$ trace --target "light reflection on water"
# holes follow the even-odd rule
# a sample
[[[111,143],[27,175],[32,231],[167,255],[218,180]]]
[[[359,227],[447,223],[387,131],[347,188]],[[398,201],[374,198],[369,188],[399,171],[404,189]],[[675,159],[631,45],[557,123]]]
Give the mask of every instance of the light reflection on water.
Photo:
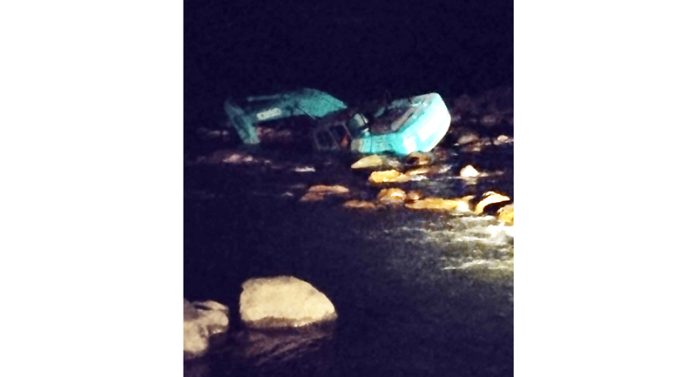
[[[479,271],[471,277],[482,277],[481,270],[501,270],[512,274],[514,266],[513,258],[514,254],[514,227],[501,224],[494,216],[473,216],[446,217],[421,223],[417,226],[407,225],[375,231],[366,236],[371,239],[376,240],[386,237],[396,237],[403,241],[430,250],[441,250],[442,270],[464,270],[475,269]],[[500,277],[500,274],[494,275]]]

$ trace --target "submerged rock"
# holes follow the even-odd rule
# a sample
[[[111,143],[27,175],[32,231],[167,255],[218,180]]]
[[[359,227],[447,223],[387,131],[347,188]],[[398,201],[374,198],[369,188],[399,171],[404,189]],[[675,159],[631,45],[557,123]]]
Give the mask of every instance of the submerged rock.
[[[307,192],[300,200],[302,202],[320,201],[325,199],[326,196],[337,195],[347,195],[350,191],[347,187],[339,185],[314,185],[309,188]]]
[[[514,225],[514,204],[509,204],[497,210],[497,216],[498,220],[499,220],[507,225]]]
[[[476,206],[474,210],[475,214],[479,215],[483,213],[486,207],[492,204],[505,202],[512,200],[508,196],[494,192],[495,191],[489,191],[483,194],[482,199]]]
[[[405,206],[410,209],[417,210],[445,211],[450,212],[470,212],[470,202],[473,196],[464,196],[466,197],[450,199],[431,197],[414,201],[410,203],[406,203]]]
[[[344,202],[343,206],[344,208],[355,209],[363,209],[372,210],[377,209],[377,206],[373,203],[369,201],[359,200],[352,199],[354,200],[349,200],[345,202]]]
[[[208,350],[209,342],[209,338],[213,335],[227,331],[229,324],[229,309],[224,305],[211,300],[191,303],[184,299],[184,358],[189,359],[201,356]]]
[[[314,185],[309,188],[308,191],[309,192],[324,194],[336,194],[340,195],[347,194],[351,191],[347,187],[340,185]]]
[[[242,322],[250,328],[278,328],[299,327],[336,320],[337,316],[334,306],[324,294],[307,282],[291,276],[278,276],[267,278],[255,278],[245,281],[242,286],[243,290],[240,296],[239,310]]]
[[[373,184],[390,183],[401,183],[408,182],[412,178],[408,175],[406,175],[396,170],[392,169],[393,170],[376,171],[371,173],[368,179],[369,182]]]
[[[301,202],[310,202],[321,201],[325,199],[325,195],[316,193],[309,192],[302,196],[300,199]]]

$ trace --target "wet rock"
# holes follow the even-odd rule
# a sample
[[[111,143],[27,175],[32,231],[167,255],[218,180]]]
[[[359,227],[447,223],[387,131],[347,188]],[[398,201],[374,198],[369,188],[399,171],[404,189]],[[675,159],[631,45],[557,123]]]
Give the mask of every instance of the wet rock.
[[[481,175],[479,171],[475,169],[472,165],[468,165],[466,166],[460,170],[460,176],[466,179],[469,179],[478,177]]]
[[[316,192],[309,192],[305,194],[300,198],[301,203],[302,202],[319,202],[323,200],[324,200],[324,195],[315,193]]]
[[[411,169],[405,172],[404,174],[412,177],[420,175],[426,175],[431,173],[435,170],[430,167],[416,167],[418,168]]]
[[[323,194],[308,192],[300,198],[300,202],[311,202],[322,201],[326,198]]]
[[[354,169],[377,168],[382,166],[383,162],[383,157],[379,155],[370,155],[360,159],[351,165],[351,168]]]
[[[377,206],[373,203],[369,201],[359,200],[354,200],[349,200],[343,203],[343,208],[356,209],[373,210],[377,209]]]
[[[311,186],[308,190],[308,192],[317,193],[328,195],[333,195],[331,194],[340,195],[347,194],[351,191],[347,187],[340,185],[323,185],[319,184],[321,185],[317,185]]]
[[[473,153],[477,153],[482,151],[483,150],[483,146],[479,143],[472,143],[474,144],[469,144],[462,148],[461,149],[462,152]]]
[[[464,196],[466,197],[452,199],[448,199],[433,197],[426,198],[405,204],[406,208],[417,210],[444,211],[449,212],[458,212],[463,213],[470,212],[470,202],[473,196]]]
[[[213,335],[227,331],[229,324],[229,309],[224,305],[211,300],[191,303],[184,299],[184,358],[189,359],[201,356],[208,350],[209,344],[209,338]]]
[[[498,220],[499,220],[507,225],[514,225],[514,204],[509,204],[497,210],[497,216]]]
[[[293,167],[293,171],[299,173],[312,173],[316,172],[316,169],[312,166],[298,166],[294,168]]]
[[[360,159],[351,165],[351,168],[356,170],[365,169],[395,168],[401,167],[399,161],[393,158],[381,155],[370,155]]]
[[[399,188],[386,188],[381,190],[378,194],[378,200],[381,204],[390,205],[398,205],[403,204],[406,199],[406,192]]]
[[[477,171],[472,165],[468,165],[461,169],[459,175],[467,184],[472,185],[476,185],[480,179],[503,175],[505,173],[502,171],[488,171],[490,172],[482,171]]]
[[[435,157],[432,153],[418,152],[411,152],[406,158],[406,164],[410,166],[417,166],[415,167],[426,166],[431,164],[435,161]]]
[[[453,164],[444,164],[440,165],[436,165],[432,167],[431,172],[431,173],[436,174],[442,174],[450,172],[453,168]]]
[[[327,196],[346,195],[351,191],[347,187],[339,185],[314,185],[309,188],[307,192],[300,200],[302,202],[306,202],[319,201],[324,200]]]
[[[224,157],[222,160],[223,163],[232,164],[247,164],[255,162],[254,158],[252,156],[240,153],[233,153]]]
[[[495,146],[499,146],[513,143],[513,138],[510,137],[506,135],[499,135],[493,142],[493,143]]]
[[[239,310],[242,322],[249,328],[278,328],[299,327],[336,320],[337,316],[334,306],[324,294],[307,282],[291,276],[279,276],[267,278],[255,278],[245,281],[242,286],[243,290],[240,296]]]
[[[491,145],[492,144],[490,139],[488,138],[483,138],[479,140],[465,145],[461,148],[461,151],[471,153],[475,153],[480,152],[485,148]]]
[[[184,321],[184,359],[190,359],[202,356],[207,350],[209,345],[208,338],[208,334],[204,328],[195,324]]]
[[[459,203],[455,200],[440,198],[434,198],[426,198],[409,203],[405,204],[406,208],[417,210],[441,210],[450,211],[456,209]]]
[[[412,190],[412,191],[407,192],[405,201],[408,202],[413,202],[422,199],[424,196],[425,195],[421,192],[416,190]]]
[[[465,131],[458,136],[456,143],[456,145],[466,145],[475,142],[479,141],[480,139],[479,135],[476,132],[472,131]]]
[[[477,203],[475,208],[474,213],[478,215],[482,214],[487,206],[497,203],[501,203],[512,200],[508,196],[494,192],[495,191],[488,191],[482,195],[482,200]]]
[[[392,169],[391,170],[377,171],[371,173],[368,179],[369,182],[373,184],[390,183],[402,183],[407,182],[411,180],[410,176],[404,174],[396,170]]]

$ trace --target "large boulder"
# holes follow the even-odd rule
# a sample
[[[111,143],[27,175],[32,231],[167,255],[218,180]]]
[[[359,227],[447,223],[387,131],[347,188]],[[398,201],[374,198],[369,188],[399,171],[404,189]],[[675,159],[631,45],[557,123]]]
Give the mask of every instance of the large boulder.
[[[255,278],[245,281],[242,286],[243,290],[240,296],[239,310],[242,322],[249,328],[294,328],[336,320],[337,315],[334,307],[330,300],[321,292],[307,282],[291,276],[278,276],[266,278]]]
[[[198,357],[202,355],[207,351],[209,344],[209,338],[213,335],[227,331],[229,324],[229,311],[226,306],[217,302],[211,300],[192,303],[184,299],[184,358],[187,359]]]

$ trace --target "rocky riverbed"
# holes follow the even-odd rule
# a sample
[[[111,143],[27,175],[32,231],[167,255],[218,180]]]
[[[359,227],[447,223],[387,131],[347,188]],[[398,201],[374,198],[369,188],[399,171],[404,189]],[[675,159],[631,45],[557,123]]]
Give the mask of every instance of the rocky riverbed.
[[[514,245],[513,136],[511,101],[507,109],[504,89],[479,98],[463,96],[448,101],[453,120],[449,134],[432,153],[409,157],[379,156],[379,165],[355,168],[354,164],[365,156],[346,154],[293,153],[281,149],[267,150],[232,145],[187,155],[185,170],[185,257],[184,296],[190,300],[215,300],[229,307],[230,317],[229,330],[215,340],[206,356],[185,362],[188,376],[336,376],[340,375],[485,376],[512,375],[513,335],[513,267]],[[242,284],[249,279],[270,276],[294,276],[311,283],[330,299],[339,315],[331,324],[303,329],[262,330],[245,327],[238,313]],[[373,173],[395,170],[382,176],[391,181],[379,181]]]

